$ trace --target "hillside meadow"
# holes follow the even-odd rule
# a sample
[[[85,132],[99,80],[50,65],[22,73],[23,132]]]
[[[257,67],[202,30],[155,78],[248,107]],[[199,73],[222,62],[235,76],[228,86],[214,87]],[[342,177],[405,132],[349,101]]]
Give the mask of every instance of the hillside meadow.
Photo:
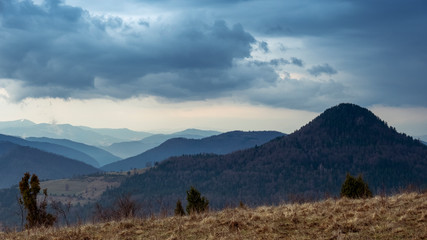
[[[54,240],[79,239],[83,240],[120,239],[215,239],[427,239],[427,193],[406,193],[388,197],[384,196],[379,196],[369,199],[354,200],[345,198],[339,199],[328,199],[320,202],[287,204],[276,206],[264,206],[252,209],[243,206],[238,208],[181,217],[165,217],[153,216],[145,219],[135,218],[102,223],[88,224],[60,228],[36,229],[19,232],[12,231],[0,233],[0,239],[18,239]]]

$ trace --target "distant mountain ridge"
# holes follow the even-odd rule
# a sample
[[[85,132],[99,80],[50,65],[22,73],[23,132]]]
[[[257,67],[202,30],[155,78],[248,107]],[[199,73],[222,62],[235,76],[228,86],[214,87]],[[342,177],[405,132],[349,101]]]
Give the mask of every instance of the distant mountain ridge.
[[[6,142],[10,142],[19,145],[39,149],[39,150],[60,155],[72,159],[80,161],[95,167],[99,167],[100,165],[97,160],[87,154],[72,148],[65,146],[47,142],[36,142],[30,141],[17,137],[0,134],[0,141]]]
[[[321,198],[327,194],[338,195],[347,172],[353,175],[362,174],[374,193],[383,191],[392,192],[412,184],[422,189],[427,189],[427,146],[404,134],[399,133],[368,110],[353,104],[341,104],[327,110],[297,131],[287,136],[275,139],[263,145],[225,155],[205,154],[191,155],[169,158],[145,173],[131,177],[118,188],[105,192],[102,200],[111,199],[121,193],[131,192],[142,201],[151,201],[162,198],[164,204],[174,205],[177,199],[185,199],[185,192],[190,186],[194,186],[210,200],[210,205],[214,208],[237,205],[240,201],[252,205],[277,203],[291,199],[293,195],[305,199]]]
[[[113,144],[107,147],[103,148],[117,156],[124,158],[128,158],[142,153],[148,150],[158,146],[164,142],[170,139],[175,138],[200,139],[221,133],[216,131],[215,131],[193,129],[189,129],[171,134],[157,134],[150,136],[138,141],[122,142]]]
[[[134,168],[143,168],[149,165],[153,166],[155,162],[159,162],[172,156],[180,156],[184,154],[212,153],[219,154],[224,154],[252,147],[263,144],[277,137],[283,136],[285,134],[275,131],[256,131],[250,132],[234,131],[199,139],[173,138],[168,140],[156,147],[136,156],[106,165],[102,169],[106,171],[113,171],[128,170]]]
[[[12,185],[18,184],[25,172],[36,173],[40,179],[49,179],[68,178],[76,175],[80,175],[94,173],[99,171],[98,169],[82,162],[54,154],[45,152],[38,149],[20,145],[10,142],[0,141],[0,188],[10,187]]]
[[[43,142],[55,144],[63,146],[69,148],[74,149],[83,153],[86,154],[94,159],[99,163],[97,167],[105,165],[116,161],[121,160],[122,159],[118,157],[100,148],[99,148],[81,143],[76,142],[66,139],[55,139],[43,137],[41,138],[32,137],[25,139],[32,142]]]
[[[45,137],[59,139],[68,139],[74,141],[83,143],[94,146],[106,146],[113,143],[141,139],[153,134],[150,133],[133,131],[128,129],[100,129],[85,127],[75,126],[68,124],[51,124],[43,123],[37,124],[27,120],[18,120],[16,121],[12,121],[0,122],[0,133],[8,135],[17,136],[25,138],[30,137]]]

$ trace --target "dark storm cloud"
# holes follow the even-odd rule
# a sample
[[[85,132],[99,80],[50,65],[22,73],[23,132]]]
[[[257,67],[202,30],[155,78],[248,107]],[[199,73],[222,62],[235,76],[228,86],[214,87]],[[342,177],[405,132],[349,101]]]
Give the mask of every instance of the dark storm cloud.
[[[314,66],[307,70],[310,74],[317,77],[318,76],[322,74],[332,75],[337,73],[337,71],[328,64],[322,64],[324,65],[320,65]]]
[[[68,6],[57,0],[46,1],[41,5],[36,5],[28,0],[0,0],[0,78],[15,79],[19,84],[21,97],[34,96],[84,97],[107,96],[124,98],[137,95],[154,95],[176,100],[214,98],[238,92],[249,99],[256,98],[256,102],[277,106],[274,99],[284,107],[307,108],[296,102],[303,101],[316,105],[318,110],[328,107],[319,100],[311,101],[314,95],[319,99],[334,99],[337,103],[359,95],[365,105],[379,104],[398,105],[427,105],[426,88],[427,64],[427,3],[423,0],[391,0],[387,1],[371,0],[354,1],[350,0],[264,0],[233,1],[195,0],[124,0],[129,3],[159,11],[167,11],[165,15],[153,13],[155,17],[143,16],[132,20],[108,15],[98,16],[81,8]],[[310,79],[296,80],[278,83],[287,69],[296,69],[296,76],[305,70]],[[287,92],[285,99],[282,93],[257,95],[260,86],[271,91]],[[328,82],[316,82],[322,74],[335,78]],[[298,47],[286,44],[294,39],[299,42]],[[250,54],[253,50],[262,56],[257,59]],[[331,94],[336,90],[343,94]]]
[[[302,60],[295,57],[292,57],[291,59],[291,63],[294,65],[301,67],[305,66],[304,65]]]
[[[396,105],[418,105],[427,106],[427,95],[425,91],[427,84],[425,77],[427,73],[427,43],[427,4],[425,0],[410,0],[406,1],[396,0],[383,1],[379,0],[326,0],[322,1],[314,0],[270,0],[260,1],[256,0],[244,1],[178,1],[166,1],[162,3],[175,3],[175,6],[181,5],[185,8],[193,10],[201,8],[220,18],[227,19],[231,22],[239,22],[249,31],[255,35],[275,37],[289,37],[303,40],[307,51],[322,51],[323,62],[331,62],[350,78],[335,80],[348,82],[351,90],[356,94],[363,95],[363,102],[367,105],[377,104]],[[314,62],[304,62],[315,66],[308,71],[314,76],[322,74],[333,74],[336,69]],[[294,66],[303,66],[302,62],[290,60]]]
[[[202,98],[233,89],[249,87],[257,81],[256,75],[275,76],[272,69],[258,68],[258,70],[270,72],[243,77],[245,73],[235,72],[240,66],[237,61],[250,56],[251,47],[256,41],[252,35],[245,31],[240,24],[229,25],[224,21],[205,22],[188,19],[176,19],[175,23],[163,24],[137,21],[135,25],[130,25],[117,17],[94,17],[81,8],[64,5],[59,1],[45,1],[43,5],[36,5],[29,1],[3,0],[0,6],[0,78],[19,79],[21,86],[33,89],[24,93],[37,97],[44,96],[67,97],[79,95],[106,94],[115,97],[129,97],[140,94],[157,95],[163,97]],[[119,91],[122,87],[132,89],[123,93]],[[275,79],[264,79],[266,83]],[[170,76],[165,79],[158,79],[165,76]],[[173,93],[174,89],[180,92]]]

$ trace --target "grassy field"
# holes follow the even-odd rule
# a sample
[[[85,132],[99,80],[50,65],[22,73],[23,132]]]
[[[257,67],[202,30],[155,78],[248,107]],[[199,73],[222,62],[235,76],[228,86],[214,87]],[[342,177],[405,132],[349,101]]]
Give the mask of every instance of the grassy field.
[[[268,207],[227,209],[222,211],[182,217],[154,217],[146,219],[127,219],[122,221],[83,225],[65,228],[59,228],[39,229],[21,232],[0,233],[0,239],[31,239],[42,240],[79,239],[84,240],[107,239],[167,239],[171,240],[188,239],[342,239],[427,239],[427,193],[421,194],[411,193],[385,197],[378,196],[374,198],[362,200],[338,199],[339,200],[330,199],[320,202],[300,204],[289,204]]]
[[[44,181],[40,182],[41,189],[47,188],[50,199],[57,201],[66,202],[70,201],[73,205],[79,203],[84,204],[98,200],[102,193],[108,188],[118,187],[123,180],[134,174],[139,174],[145,171],[145,169],[139,169],[126,172],[111,172],[98,175],[85,176],[68,179],[63,179]]]

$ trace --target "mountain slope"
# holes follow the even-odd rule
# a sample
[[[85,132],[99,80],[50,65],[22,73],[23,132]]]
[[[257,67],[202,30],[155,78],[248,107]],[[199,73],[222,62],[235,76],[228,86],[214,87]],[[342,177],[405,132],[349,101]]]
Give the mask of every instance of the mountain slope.
[[[124,158],[128,158],[142,153],[148,150],[158,146],[162,143],[170,139],[176,138],[199,139],[219,134],[219,132],[194,129],[189,129],[171,134],[157,134],[150,136],[138,141],[122,142],[113,144],[109,146],[104,148],[106,150],[112,153],[117,156]]]
[[[94,159],[102,166],[122,159],[118,158],[120,157],[115,156],[108,152],[102,149],[92,146],[81,143],[80,143],[65,139],[56,139],[43,137],[41,138],[32,137],[25,139],[32,142],[43,142],[55,144],[59,145],[79,151],[84,153],[88,155]]]
[[[95,159],[83,152],[64,146],[52,143],[44,142],[38,142],[28,141],[22,138],[5,135],[0,134],[0,141],[5,141],[17,144],[22,146],[26,146],[38,149],[47,152],[52,153],[63,156],[68,158],[77,160],[86,163],[95,167],[99,167],[99,163]]]
[[[246,132],[235,131],[200,139],[194,139],[176,138],[170,139],[158,146],[134,157],[129,158],[104,166],[102,169],[106,171],[113,171],[128,170],[134,168],[143,168],[148,165],[152,165],[156,162],[159,162],[172,156],[180,156],[186,154],[211,153],[224,154],[239,150],[248,148],[263,144],[277,137],[283,136],[283,133],[272,131]]]
[[[327,110],[301,129],[285,137],[275,139],[261,146],[220,156],[211,154],[205,154],[170,158],[144,174],[132,177],[123,183],[120,188],[105,193],[105,198],[109,198],[121,192],[132,192],[142,200],[150,201],[161,199],[172,206],[178,198],[185,199],[185,191],[191,186],[198,188],[210,201],[211,207],[220,207],[236,205],[241,201],[250,204],[278,203],[296,196],[303,198],[322,198],[326,193],[337,195],[347,172],[355,175],[362,173],[374,193],[382,191],[392,192],[411,184],[427,189],[427,146],[391,128],[368,110],[352,104],[341,104]]]
[[[76,175],[88,174],[98,172],[99,170],[87,164],[61,156],[55,154],[49,153],[33,148],[19,145],[9,142],[0,142],[0,188],[10,187],[11,185],[18,184],[25,172],[36,173],[40,179],[48,179],[67,178]]]

